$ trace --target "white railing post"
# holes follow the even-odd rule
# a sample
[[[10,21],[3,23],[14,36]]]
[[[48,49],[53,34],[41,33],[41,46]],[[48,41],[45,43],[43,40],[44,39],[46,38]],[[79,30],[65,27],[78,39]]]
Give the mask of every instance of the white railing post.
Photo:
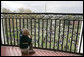
[[[2,22],[2,18],[1,21],[1,39],[3,45],[4,43],[3,33]]]
[[[79,40],[78,46],[77,50],[78,48],[77,52],[79,52],[80,44],[82,32],[83,26],[83,22],[82,20],[81,28]],[[83,37],[82,40],[81,49],[80,53],[83,53]]]
[[[6,35],[4,22],[3,22],[3,25],[2,24],[2,20],[1,18],[1,38],[2,44],[3,44],[7,44],[7,39]],[[2,29],[2,25],[3,27]],[[4,31],[3,30],[4,27]],[[3,20],[4,21],[4,18]],[[4,33],[4,36],[3,34]],[[4,39],[4,37],[5,37],[5,38]],[[5,40],[5,43],[4,42]]]

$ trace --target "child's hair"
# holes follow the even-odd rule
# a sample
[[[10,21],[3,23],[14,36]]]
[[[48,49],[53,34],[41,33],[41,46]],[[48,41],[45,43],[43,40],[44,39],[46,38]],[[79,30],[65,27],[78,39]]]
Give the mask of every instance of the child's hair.
[[[27,28],[23,28],[22,30],[22,34],[25,35],[29,35],[29,32]]]

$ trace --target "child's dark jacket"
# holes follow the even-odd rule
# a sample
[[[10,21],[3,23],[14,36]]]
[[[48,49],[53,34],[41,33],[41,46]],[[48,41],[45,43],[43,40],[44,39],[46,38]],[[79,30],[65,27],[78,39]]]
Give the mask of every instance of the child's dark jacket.
[[[29,47],[32,41],[32,39],[27,36],[23,35],[21,35],[20,38],[20,47],[21,49],[25,49],[28,48],[28,45]]]

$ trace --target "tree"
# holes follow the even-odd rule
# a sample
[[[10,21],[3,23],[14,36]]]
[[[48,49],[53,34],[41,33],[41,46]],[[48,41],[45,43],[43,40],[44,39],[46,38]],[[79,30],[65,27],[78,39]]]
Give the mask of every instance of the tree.
[[[18,13],[30,13],[33,12],[29,9],[19,8],[18,11]]]
[[[18,13],[24,13],[24,9],[23,8],[19,8],[18,11]]]
[[[26,9],[25,8],[24,13],[31,13],[33,12],[29,9]]]
[[[13,13],[17,13],[18,12],[14,10]]]
[[[2,7],[2,12],[5,13],[6,13],[13,12],[9,10],[11,9],[3,8]]]

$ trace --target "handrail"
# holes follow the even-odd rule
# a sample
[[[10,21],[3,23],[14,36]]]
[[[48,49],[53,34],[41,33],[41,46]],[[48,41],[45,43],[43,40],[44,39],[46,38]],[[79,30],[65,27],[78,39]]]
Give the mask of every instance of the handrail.
[[[83,15],[83,13],[0,13],[3,14],[50,14],[61,15]]]

